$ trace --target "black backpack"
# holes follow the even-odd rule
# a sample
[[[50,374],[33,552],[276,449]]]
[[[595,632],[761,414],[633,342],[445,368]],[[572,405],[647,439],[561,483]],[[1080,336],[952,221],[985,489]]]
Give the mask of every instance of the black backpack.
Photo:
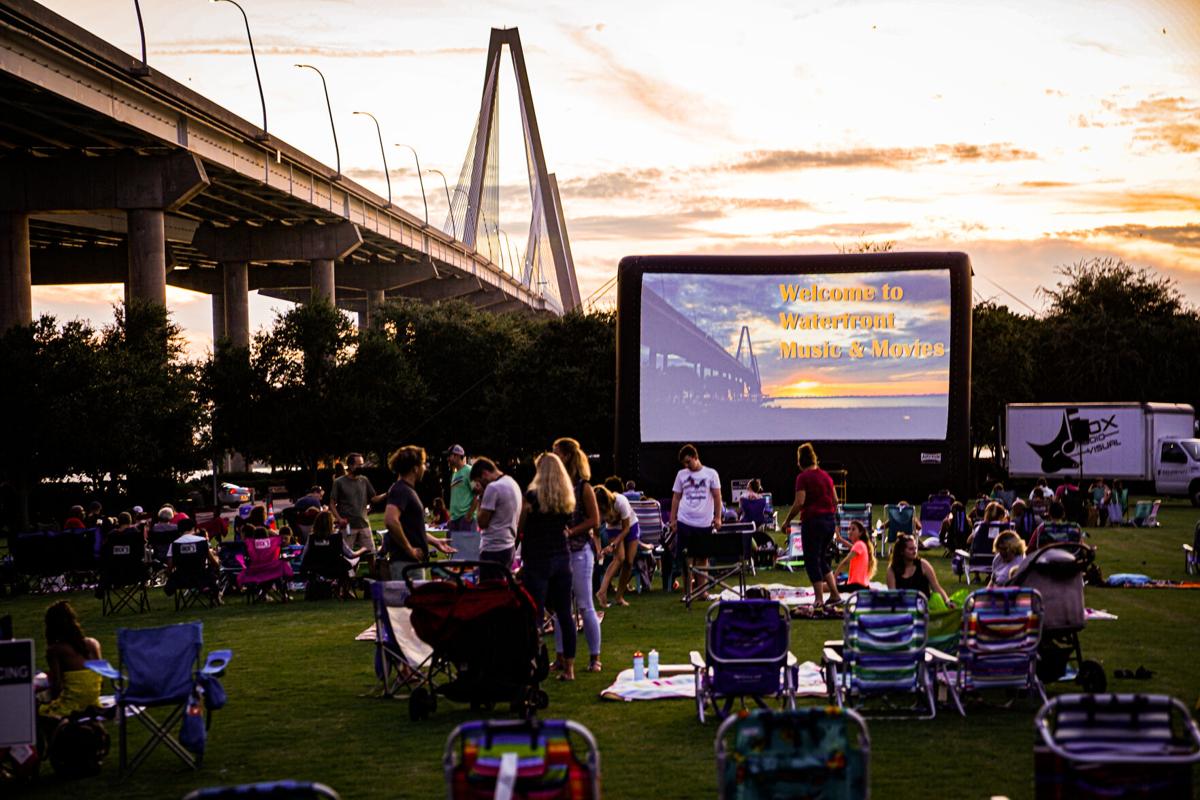
[[[51,735],[49,746],[49,759],[56,775],[65,778],[78,778],[94,776],[100,772],[102,763],[110,748],[110,738],[101,720],[91,715],[94,710],[78,712],[61,721]]]

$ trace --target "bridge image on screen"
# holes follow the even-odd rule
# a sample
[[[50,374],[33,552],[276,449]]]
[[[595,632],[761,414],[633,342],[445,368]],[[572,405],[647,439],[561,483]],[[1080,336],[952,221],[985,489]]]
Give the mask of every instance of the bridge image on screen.
[[[950,274],[944,269],[887,272],[787,275],[645,273],[642,280],[640,334],[640,431],[642,442],[833,441],[943,440],[947,435],[950,350]]]

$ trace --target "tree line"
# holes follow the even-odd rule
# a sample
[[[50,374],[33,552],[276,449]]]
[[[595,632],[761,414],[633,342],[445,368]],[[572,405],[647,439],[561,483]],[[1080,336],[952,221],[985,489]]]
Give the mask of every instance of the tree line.
[[[44,316],[29,327],[9,330],[0,341],[0,373],[9,378],[0,405],[8,430],[0,440],[0,498],[9,525],[28,519],[31,491],[45,482],[81,475],[100,494],[156,500],[174,495],[177,481],[226,451],[308,473],[350,451],[362,451],[380,465],[398,444],[420,444],[434,457],[453,442],[506,463],[542,452],[557,436],[570,435],[607,459],[613,449],[615,393],[615,316],[611,312],[575,313],[559,318],[482,312],[463,302],[425,303],[401,300],[386,304],[376,325],[361,331],[328,303],[311,303],[282,313],[243,350],[221,341],[204,360],[186,359],[181,332],[161,306],[117,306],[112,322],[99,328],[78,320],[61,323]],[[1200,316],[1169,279],[1117,260],[1098,259],[1060,268],[1055,286],[1040,290],[1047,304],[1043,313],[1022,313],[991,299],[973,306],[971,436],[977,452],[998,449],[1004,403],[1048,401],[1160,401],[1200,404]]]

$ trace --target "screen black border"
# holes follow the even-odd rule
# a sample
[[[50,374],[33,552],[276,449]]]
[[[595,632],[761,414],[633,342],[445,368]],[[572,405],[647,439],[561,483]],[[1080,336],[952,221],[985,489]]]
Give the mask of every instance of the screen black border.
[[[642,278],[647,273],[689,273],[719,275],[810,275],[920,271],[948,271],[950,278],[950,349],[947,432],[946,440],[812,440],[824,464],[848,470],[853,501],[869,500],[860,493],[883,490],[918,493],[909,499],[918,503],[926,493],[947,487],[960,494],[968,489],[970,456],[971,269],[968,255],[957,252],[907,252],[897,253],[773,256],[629,256],[618,265],[617,316],[617,379],[614,452],[617,471],[653,493],[661,494],[678,468],[676,453],[681,443],[642,443],[640,437],[640,338]],[[695,441],[705,463],[718,469],[725,484],[735,478],[762,477],[769,491],[782,492],[783,502],[791,502],[789,475],[794,476],[796,441]]]

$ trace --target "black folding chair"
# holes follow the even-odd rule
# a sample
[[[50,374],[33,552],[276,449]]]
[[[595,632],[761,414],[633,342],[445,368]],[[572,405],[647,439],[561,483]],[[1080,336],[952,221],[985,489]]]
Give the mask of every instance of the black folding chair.
[[[209,560],[209,543],[205,540],[195,542],[173,543],[170,557],[174,568],[168,579],[167,585],[174,589],[175,611],[186,609],[193,606],[212,607],[220,604],[220,591],[218,579]]]
[[[691,561],[690,570],[694,586],[685,588],[683,601],[689,610],[693,601],[706,598],[709,590],[718,587],[735,592],[739,599],[744,598],[746,586],[746,573],[750,570],[754,553],[753,538],[755,527],[752,523],[728,523],[712,534],[690,537],[687,541],[685,557]],[[730,585],[736,579],[736,585]]]
[[[112,531],[101,545],[99,585],[102,596],[102,615],[107,616],[128,608],[136,613],[149,611],[148,589],[149,575],[146,560],[147,551],[143,535],[136,529]]]

